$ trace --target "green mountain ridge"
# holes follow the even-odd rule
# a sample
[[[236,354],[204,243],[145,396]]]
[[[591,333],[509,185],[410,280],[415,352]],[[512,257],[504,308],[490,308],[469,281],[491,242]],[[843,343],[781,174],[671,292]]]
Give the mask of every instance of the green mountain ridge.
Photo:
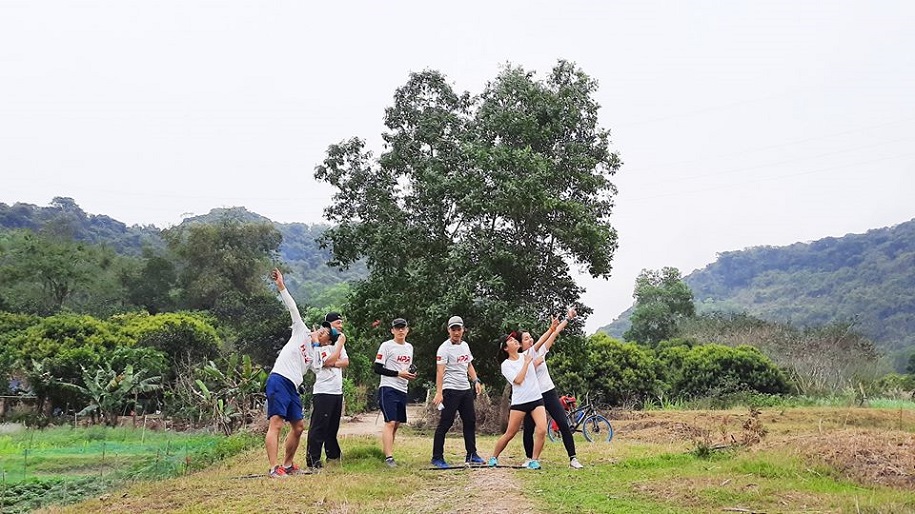
[[[141,256],[146,252],[159,253],[165,251],[166,245],[162,235],[162,230],[152,225],[127,225],[108,216],[89,214],[82,210],[72,198],[55,197],[49,206],[45,207],[22,203],[8,205],[0,202],[0,230],[26,229],[34,231],[43,230],[68,239],[108,246],[120,255]],[[290,272],[287,282],[290,291],[306,301],[310,301],[344,283],[367,276],[366,268],[360,265],[344,271],[329,267],[330,251],[319,248],[317,240],[330,225],[324,224],[278,223],[242,207],[212,209],[209,213],[184,219],[180,225],[199,223],[212,223],[227,216],[244,222],[267,223],[274,225],[284,238],[279,248],[280,259]]]
[[[811,326],[835,321],[854,320],[856,329],[876,342],[883,352],[893,353],[915,347],[915,219],[892,226],[870,230],[863,234],[853,234],[779,247],[763,246],[721,253],[715,262],[684,277],[694,294],[698,312],[744,312],[768,321],[787,322],[797,326]],[[619,338],[629,325],[630,308],[610,324],[598,329]]]

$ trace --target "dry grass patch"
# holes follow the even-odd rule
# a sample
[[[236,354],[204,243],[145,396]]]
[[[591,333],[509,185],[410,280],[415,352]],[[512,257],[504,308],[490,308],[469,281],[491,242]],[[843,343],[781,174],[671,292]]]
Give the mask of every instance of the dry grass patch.
[[[865,485],[882,485],[911,490],[915,490],[915,434],[899,432],[848,429],[831,432],[827,435],[799,436],[792,441],[792,446],[796,447],[809,460],[823,462],[855,482]]]

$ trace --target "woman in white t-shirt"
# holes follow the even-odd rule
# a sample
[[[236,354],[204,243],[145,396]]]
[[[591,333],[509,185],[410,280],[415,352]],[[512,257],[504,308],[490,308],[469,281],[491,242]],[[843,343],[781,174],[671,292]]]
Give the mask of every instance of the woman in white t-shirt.
[[[539,457],[542,450],[547,429],[546,414],[533,362],[537,357],[537,352],[543,343],[539,341],[526,352],[520,352],[521,345],[520,336],[515,331],[500,339],[500,351],[504,359],[501,365],[502,374],[512,385],[511,405],[507,430],[497,442],[493,454],[488,463],[490,467],[498,466],[498,456],[517,433],[526,415],[530,414],[535,422],[533,458],[525,465],[529,469],[540,469]]]
[[[560,322],[554,317],[549,328],[538,340],[543,341],[534,363],[536,372],[545,408],[558,427],[561,434],[564,445],[569,457],[570,467],[574,469],[580,469],[584,466],[578,461],[572,432],[569,426],[567,416],[550,375],[545,358],[557,337],[565,328],[569,322],[575,318],[577,314],[575,308],[570,308],[565,319]],[[530,416],[524,418],[522,438],[527,460],[525,464],[531,460],[534,446],[534,423]],[[522,349],[529,348],[534,345],[534,339],[528,331],[522,331]]]

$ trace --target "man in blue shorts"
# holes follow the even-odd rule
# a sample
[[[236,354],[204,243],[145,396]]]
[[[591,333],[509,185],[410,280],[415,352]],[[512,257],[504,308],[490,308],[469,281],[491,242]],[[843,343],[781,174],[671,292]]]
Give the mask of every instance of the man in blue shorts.
[[[392,320],[391,332],[394,338],[381,344],[377,353],[373,367],[373,371],[381,376],[379,391],[379,403],[385,422],[381,437],[386,466],[396,467],[396,463],[393,457],[393,446],[396,432],[400,424],[407,421],[406,409],[408,382],[417,378],[413,367],[413,346],[405,340],[409,330],[407,322],[403,317]]]
[[[329,331],[326,327],[310,333],[303,321],[295,303],[285,287],[282,274],[278,269],[274,269],[271,275],[276,284],[284,304],[290,313],[293,324],[291,337],[281,350],[266,383],[267,413],[269,424],[265,442],[270,469],[267,475],[273,478],[280,478],[296,472],[299,468],[292,462],[304,430],[303,411],[297,389],[302,383],[304,374],[312,367],[320,369],[320,360],[314,359],[314,348],[322,344],[329,344],[330,338]],[[278,461],[279,435],[285,422],[290,422],[291,429],[285,440],[285,456],[281,466]],[[340,334],[340,338],[345,340],[345,336]]]

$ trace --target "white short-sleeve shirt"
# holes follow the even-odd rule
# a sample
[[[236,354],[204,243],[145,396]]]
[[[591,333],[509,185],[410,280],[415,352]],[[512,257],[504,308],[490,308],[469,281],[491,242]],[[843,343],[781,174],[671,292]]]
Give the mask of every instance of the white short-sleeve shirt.
[[[539,365],[535,366],[536,374],[540,388],[541,393],[544,393],[556,388],[552,380],[547,367],[547,363],[545,357],[549,351],[544,343],[538,352],[538,356],[544,358],[543,362]]]
[[[395,371],[409,370],[413,362],[413,347],[410,343],[406,342],[402,344],[396,343],[393,339],[382,343],[378,350],[376,357],[375,362],[380,363],[387,369]],[[393,376],[386,376],[382,375],[380,381],[379,387],[391,387],[407,393],[408,384],[408,380],[404,378]]]
[[[458,390],[466,390],[470,389],[470,383],[468,377],[468,368],[473,359],[469,346],[466,342],[462,341],[454,345],[450,339],[442,343],[438,349],[436,355],[436,361],[437,365],[444,365],[443,385],[443,389]]]
[[[515,378],[521,370],[524,364],[523,354],[519,354],[519,358],[515,360],[507,358],[502,362],[501,367],[502,374],[512,386],[511,405],[518,405],[542,399],[540,388],[532,360],[528,365],[528,369],[523,382],[519,385],[514,383]],[[536,357],[532,349],[529,349],[530,354]]]
[[[343,389],[342,368],[332,367],[322,367],[315,371],[316,379],[313,388],[313,394],[332,394],[339,395],[343,394]],[[320,353],[322,363],[335,351],[333,345],[320,346],[318,350]],[[343,348],[338,359],[348,359],[345,348]]]

